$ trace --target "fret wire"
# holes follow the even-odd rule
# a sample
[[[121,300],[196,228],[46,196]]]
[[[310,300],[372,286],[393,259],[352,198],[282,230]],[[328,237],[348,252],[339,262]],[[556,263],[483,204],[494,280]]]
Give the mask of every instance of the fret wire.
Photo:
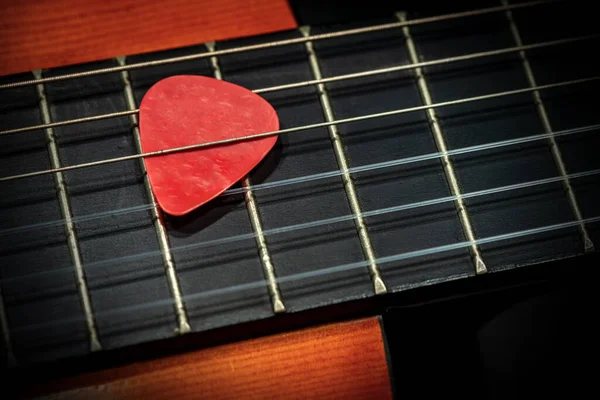
[[[574,190],[566,177],[567,171],[565,163],[562,156],[558,142],[551,135],[548,140],[555,165],[561,176],[565,177],[562,183],[566,193],[571,210],[575,219],[581,222],[583,218]],[[536,109],[544,130],[547,133],[552,131],[552,127],[548,115],[547,111],[539,91],[535,90],[532,94]],[[524,49],[518,53],[528,82],[531,87],[537,86],[532,69]],[[520,33],[511,11],[507,10],[505,14],[509,23],[513,38],[518,47],[523,45]],[[580,223],[579,228],[585,252],[590,252],[594,251],[594,245],[590,237],[584,224]],[[505,6],[509,5],[508,0],[502,0],[502,4]]]
[[[560,175],[541,179],[464,193],[459,197],[466,199],[486,196],[555,183],[561,182],[564,178]],[[445,197],[437,198],[371,210],[362,212],[363,217],[367,218],[421,208],[456,201],[459,196],[452,195]],[[263,231],[266,236],[275,235],[351,221],[356,218],[354,213],[340,216],[270,229]],[[256,233],[249,233],[226,237],[174,247],[171,250],[181,252],[214,246],[223,245],[256,238]],[[160,255],[159,251],[150,251],[131,255],[112,258],[86,264],[87,270],[101,268],[118,263],[124,263],[130,261],[138,261]],[[0,282],[16,282],[42,276],[46,276],[73,269],[71,266],[4,279]],[[568,175],[569,179],[578,179],[600,175],[600,169],[595,169]]]
[[[409,64],[364,71],[318,79],[309,80],[257,89],[251,91],[257,94],[260,94],[316,85],[323,83],[328,83],[360,78],[401,71],[422,67],[427,67],[481,58],[501,55],[528,50],[537,49],[567,44],[586,40],[590,40],[599,38],[600,34],[591,34],[525,45],[473,53],[427,61],[421,61]],[[137,114],[140,110],[135,108],[130,110],[55,122],[0,131],[0,135],[6,135],[30,131],[81,123],[92,122],[99,120],[111,118],[115,118]]]
[[[375,294],[383,294],[387,293],[387,289],[378,266],[375,262],[376,256],[371,241],[365,221],[362,215],[362,211],[349,169],[342,139],[339,132],[337,125],[333,124],[328,126],[329,133],[338,165],[341,172],[341,176],[346,196],[348,200],[351,211],[355,216],[354,220],[362,249],[365,258],[368,263],[368,268],[372,281]],[[323,83],[319,83],[317,86],[321,106],[326,122],[335,122],[335,117],[327,90]],[[312,41],[305,41],[305,47],[308,57],[309,64],[313,75],[316,80],[322,79],[322,73],[316,53],[314,49]],[[310,37],[310,26],[305,26],[298,29],[305,38]]]
[[[9,326],[4,304],[4,297],[2,291],[2,285],[0,281],[0,326],[6,350],[6,355],[7,365],[10,367],[17,365],[17,360],[14,353],[12,343],[10,328]]]
[[[148,157],[153,157],[206,148],[216,146],[226,145],[250,140],[254,140],[284,134],[288,134],[306,130],[326,127],[336,124],[344,124],[425,110],[432,108],[439,108],[502,97],[531,92],[535,90],[541,90],[590,82],[600,80],[600,75],[587,78],[584,78],[537,86],[500,92],[484,95],[413,107],[337,120],[332,122],[323,122],[256,134],[248,135],[172,148],[96,161],[57,168],[9,176],[0,177],[0,182],[8,181],[84,168]]]
[[[54,177],[55,186],[58,197],[61,213],[65,221],[64,227],[67,238],[67,242],[75,273],[76,280],[76,284],[84,313],[89,337],[89,345],[92,352],[101,350],[102,347],[98,337],[90,293],[88,288],[86,276],[81,257],[78,238],[73,220],[73,214],[65,178],[62,172],[58,172]],[[48,128],[45,132],[47,146],[50,162],[53,168],[61,168],[61,164],[58,145],[55,134],[52,128]],[[51,116],[48,102],[44,85],[45,84],[41,83],[36,86],[39,99],[40,110],[44,123],[51,123]],[[42,74],[41,70],[36,70],[33,75],[38,80],[42,78]]]
[[[144,185],[148,200],[152,206],[150,209],[152,220],[158,241],[162,259],[169,288],[174,301],[174,307],[178,326],[177,331],[178,334],[185,334],[190,332],[191,330],[186,309],[182,299],[180,286],[172,253],[170,247],[169,241],[159,208],[157,207],[154,195],[149,180],[143,159],[139,158],[139,164],[143,177]],[[134,110],[136,105],[130,78],[128,70],[121,71],[121,76],[124,86],[124,95],[127,106],[130,110]],[[132,131],[137,152],[142,153],[141,141],[137,118],[136,114],[131,114]],[[125,65],[126,57],[117,57],[118,65]]]
[[[453,251],[469,247],[473,245],[491,244],[514,239],[576,227],[580,223],[577,221],[565,222],[517,231],[476,239],[475,243],[468,241],[459,242],[380,257],[376,260],[378,264],[391,263]],[[364,268],[369,264],[366,260],[351,263],[333,266],[307,272],[284,276],[277,278],[278,283],[284,283],[291,282]],[[191,301],[260,288],[266,285],[266,281],[256,281],[237,285],[190,294],[185,296],[184,300]],[[167,306],[173,299],[164,299],[156,301],[104,311],[98,314],[105,318]],[[71,317],[44,323],[34,324],[14,329],[18,333],[41,329],[47,329],[55,326],[80,321],[75,317]],[[583,223],[590,224],[600,222],[600,215],[584,219]],[[409,284],[401,288],[405,290],[417,286]],[[460,277],[468,277],[470,274],[461,274]],[[433,283],[437,280],[430,280],[429,283]],[[441,281],[448,278],[440,278]]]
[[[252,45],[229,49],[216,51],[212,53],[203,53],[138,63],[115,67],[102,68],[84,72],[68,74],[53,77],[43,78],[39,83],[45,83],[91,76],[96,75],[157,66],[168,64],[236,53],[303,43],[307,41],[314,41],[385,30],[399,28],[403,26],[424,24],[475,16],[498,12],[508,9],[516,9],[537,6],[561,1],[563,0],[538,0],[504,6],[498,6],[449,14],[411,20],[403,23],[397,22],[335,32],[311,36],[310,38],[297,38],[270,42],[257,45]],[[35,80],[24,81],[0,85],[0,90],[37,84]]]
[[[241,182],[247,211],[256,239],[256,243],[259,253],[264,275],[267,281],[267,285],[274,313],[284,313],[286,310],[276,278],[274,266],[263,230],[263,226],[257,202],[253,192],[251,179],[248,174]],[[217,56],[214,56],[209,58],[215,79],[223,80],[223,76]],[[207,42],[206,46],[209,52],[215,53],[215,42]]]
[[[437,149],[442,153],[442,165],[451,193],[457,197],[455,204],[461,225],[466,239],[471,242],[475,243],[475,235],[470,216],[465,202],[460,196],[461,192],[453,163],[449,155],[445,137],[441,128],[436,111],[432,108],[428,108],[426,112]],[[433,103],[424,72],[422,68],[416,68],[414,71],[422,101],[426,105],[432,105]],[[417,52],[416,45],[411,35],[409,27],[405,26],[402,30],[406,40],[407,49],[412,63],[419,63],[419,57]],[[476,273],[481,274],[486,273],[487,269],[479,249],[475,244],[474,244],[469,248],[474,264]],[[400,21],[406,21],[406,15],[403,11],[396,15]]]
[[[446,154],[450,156],[465,154],[494,149],[546,139],[551,136],[558,137],[568,136],[600,129],[600,124],[599,124],[542,134],[528,136],[449,150]],[[363,165],[349,168],[347,172],[354,174],[399,166],[441,158],[444,154],[437,152]],[[254,191],[281,187],[296,184],[337,177],[344,173],[340,169],[324,172],[253,185],[249,187]],[[148,211],[157,205],[153,203],[85,215],[72,218],[74,223],[116,216],[134,212]],[[64,224],[64,219],[61,219],[0,230],[0,235],[8,235],[35,229],[40,229]],[[223,192],[221,196],[244,194],[244,188],[233,188]]]

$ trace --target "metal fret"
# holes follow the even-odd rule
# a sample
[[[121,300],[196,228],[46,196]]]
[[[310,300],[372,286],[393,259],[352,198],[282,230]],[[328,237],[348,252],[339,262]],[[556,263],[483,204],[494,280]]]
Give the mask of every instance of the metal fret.
[[[148,199],[152,206],[150,210],[162,258],[169,287],[174,303],[174,307],[178,325],[177,332],[180,334],[190,333],[191,329],[189,324],[187,312],[182,297],[180,287],[175,265],[169,243],[168,237],[158,208],[150,184],[143,159],[140,159],[140,168],[143,174],[144,184]],[[128,71],[123,69],[121,75],[124,86],[124,93],[127,106],[130,110],[134,110],[136,106]],[[132,114],[130,118],[133,126],[133,135],[137,151],[141,154],[142,150],[140,136],[137,119],[137,116]],[[117,58],[117,62],[121,65],[125,65],[125,56]]]
[[[61,213],[65,221],[65,232],[67,236],[67,241],[76,276],[76,283],[85,316],[89,337],[90,347],[91,351],[97,351],[102,349],[97,333],[91,300],[82,261],[71,208],[66,183],[62,172],[58,172],[54,177]],[[52,128],[47,128],[46,132],[47,147],[52,168],[61,168],[58,146],[54,132]],[[44,84],[41,83],[36,86],[40,102],[40,107],[43,123],[51,123],[51,117],[48,103],[45,92]],[[41,70],[37,70],[32,72],[37,80],[41,79],[42,75]]]
[[[256,243],[258,248],[263,269],[272,303],[274,313],[282,313],[286,311],[285,307],[278,284],[270,253],[267,246],[267,241],[265,236],[257,203],[252,188],[252,184],[250,176],[246,176],[242,181],[245,202],[249,217],[255,235]],[[213,72],[215,78],[221,80],[223,79],[222,73],[217,56],[211,56],[210,60]],[[209,42],[205,44],[209,52],[215,53],[215,42]]]
[[[460,222],[467,240],[473,243],[469,248],[471,253],[477,274],[482,274],[487,272],[487,268],[483,260],[478,247],[475,243],[475,236],[466,204],[461,196],[461,192],[452,161],[449,156],[445,139],[436,113],[433,108],[426,109],[426,111],[438,151],[442,153],[442,165],[452,194],[457,196],[456,205]],[[419,67],[414,70],[422,100],[425,105],[432,105],[433,103],[425,77],[423,70]],[[402,30],[406,39],[406,44],[412,64],[419,61],[419,57],[408,26],[404,26]],[[401,21],[406,21],[406,14],[403,12],[399,12],[396,17]]]
[[[548,140],[554,162],[559,173],[564,178],[562,183],[567,196],[572,213],[576,220],[581,223],[578,227],[584,246],[584,251],[589,252],[594,251],[594,245],[587,232],[579,206],[569,179],[567,177],[567,170],[558,144],[554,137],[550,136]],[[552,132],[552,127],[544,104],[539,91],[535,90],[532,95],[536,108],[545,133]],[[529,86],[533,88],[537,86],[533,71],[526,55],[525,50],[521,50],[519,53]],[[507,9],[506,14],[514,41],[519,46],[523,45],[520,33],[514,20],[511,11]],[[504,7],[509,5],[507,0],[501,0]]]
[[[349,169],[347,159],[340,134],[337,125],[331,124],[328,128],[339,168],[342,173],[341,176],[350,207],[355,217],[355,222],[360,242],[365,258],[368,263],[368,268],[373,284],[375,294],[383,294],[387,292],[386,286],[383,280],[378,266],[375,261],[376,257],[362,212]],[[334,122],[335,118],[327,90],[324,84],[321,83],[317,85],[320,101],[325,118],[327,122]],[[312,41],[306,41],[305,45],[308,55],[313,76],[317,80],[323,79],[318,59],[313,47]],[[307,26],[299,28],[304,37],[310,37],[310,27]]]

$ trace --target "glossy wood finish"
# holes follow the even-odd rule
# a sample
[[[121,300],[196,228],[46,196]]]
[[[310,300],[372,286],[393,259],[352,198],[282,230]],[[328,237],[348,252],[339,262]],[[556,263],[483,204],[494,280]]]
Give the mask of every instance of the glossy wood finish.
[[[229,0],[207,1],[171,0],[139,1],[135,0],[41,0],[37,1],[1,0],[0,8],[0,76],[42,68],[48,68],[153,51],[219,40],[260,34],[296,28],[296,21],[286,0]]]
[[[72,388],[51,398],[70,399],[186,399],[199,398],[222,399],[304,399],[308,398],[329,399],[388,399],[392,398],[385,348],[379,318],[370,318],[344,323],[340,323],[255,339],[145,362],[81,376],[53,384],[54,388]]]

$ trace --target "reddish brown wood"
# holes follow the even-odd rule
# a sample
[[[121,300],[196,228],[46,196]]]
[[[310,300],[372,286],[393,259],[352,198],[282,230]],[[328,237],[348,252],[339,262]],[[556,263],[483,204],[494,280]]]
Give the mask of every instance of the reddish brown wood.
[[[156,360],[149,361],[73,378],[57,385],[64,387],[79,387],[59,394],[57,398],[66,399],[176,399],[180,400],[197,398],[218,399],[308,399],[391,399],[391,390],[381,328],[377,317],[345,323],[332,324],[320,327],[255,339]]]
[[[121,55],[129,55],[201,43],[209,41],[254,35],[295,28],[296,22],[287,0],[220,0],[216,1],[162,0],[145,1],[139,0],[0,0],[0,75],[4,75],[42,68],[48,68],[109,58]]]

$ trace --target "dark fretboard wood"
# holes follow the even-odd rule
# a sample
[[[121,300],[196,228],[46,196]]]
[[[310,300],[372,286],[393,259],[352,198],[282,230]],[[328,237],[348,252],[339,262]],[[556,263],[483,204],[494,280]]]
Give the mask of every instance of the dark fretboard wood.
[[[257,91],[275,107],[284,130],[320,123],[319,127],[281,134],[275,149],[244,181],[211,203],[183,217],[157,216],[139,159],[65,171],[61,175],[51,174],[0,182],[1,249],[2,321],[5,364],[24,366],[174,337],[189,331],[200,332],[278,318],[276,312],[296,313],[447,281],[469,278],[539,262],[581,255],[600,243],[600,200],[596,95],[599,88],[597,61],[589,50],[598,44],[597,27],[586,12],[565,3],[509,5],[493,1],[493,10],[422,20],[439,14],[434,10],[392,14],[380,19],[320,26],[132,56],[2,78],[0,103],[0,179],[33,171],[139,154],[134,112],[148,88],[162,78],[176,74],[199,74],[221,78]],[[53,81],[45,79],[193,54],[194,58],[162,65]],[[12,129],[117,112],[121,116],[7,134]],[[395,110],[393,115],[343,123],[337,121]],[[384,68],[396,70],[349,79],[342,76]],[[36,78],[38,85],[7,88],[2,85]],[[369,29],[379,24],[399,24],[405,17],[412,23],[390,29]],[[361,28],[362,34],[307,37]],[[286,91],[274,86],[305,82]],[[58,221],[43,228],[22,226]],[[237,53],[241,45],[261,48]],[[336,80],[316,85],[319,76]],[[433,62],[416,69],[416,62]],[[213,49],[230,53],[206,54]],[[291,40],[294,44],[268,45]]]

